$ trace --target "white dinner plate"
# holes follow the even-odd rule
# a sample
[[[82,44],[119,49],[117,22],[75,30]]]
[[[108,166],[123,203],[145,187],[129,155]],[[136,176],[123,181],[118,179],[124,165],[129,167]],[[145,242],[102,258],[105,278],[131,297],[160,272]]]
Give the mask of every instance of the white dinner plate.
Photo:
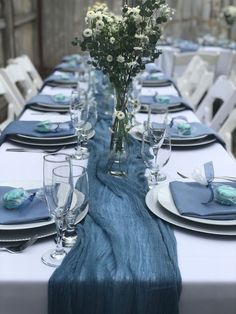
[[[166,107],[168,108],[168,112],[170,113],[179,112],[187,109],[185,105],[180,104],[172,107]],[[142,104],[141,106],[140,113],[148,113],[148,106],[150,105],[144,105]],[[155,114],[155,109],[152,109],[152,113]]]
[[[220,220],[208,219],[193,217],[188,216],[180,214],[174,203],[171,192],[169,187],[169,183],[168,182],[160,185],[160,187],[158,191],[158,200],[161,205],[167,210],[173,214],[184,219],[190,220],[196,222],[204,224],[216,225],[225,226],[236,226],[236,220]],[[186,180],[186,182],[190,182],[190,180]]]
[[[229,236],[236,236],[236,230],[235,226],[223,226],[204,224],[184,219],[182,216],[180,217],[171,213],[161,206],[158,201],[158,194],[161,184],[148,192],[146,196],[146,203],[151,212],[158,217],[165,221],[178,227],[193,231],[209,234]]]
[[[43,106],[37,105],[32,105],[31,104],[30,109],[37,111],[46,112],[52,112],[67,113],[69,111],[69,107],[67,108],[57,107],[55,106],[51,108]]]
[[[74,140],[70,140],[48,143],[50,142],[35,142],[24,139],[14,138],[9,138],[10,141],[20,144],[33,146],[44,147],[48,147],[57,146],[55,147],[61,146],[72,145],[77,143],[77,139],[75,138]]]
[[[59,139],[56,137],[55,137],[53,142],[50,138],[50,141],[44,139],[40,139],[36,140],[25,138],[19,138],[18,136],[16,137],[9,137],[9,140],[13,142],[25,145],[36,146],[42,147],[63,146],[72,145],[77,143],[77,139],[76,136],[73,136],[69,138],[67,137],[64,139]],[[91,133],[88,134],[88,139],[91,139],[95,134],[95,130],[92,130]]]
[[[28,229],[8,230],[1,230],[0,228],[0,243],[3,242],[12,242],[25,241],[30,239],[33,235],[37,234],[37,239],[48,237],[53,235],[56,234],[56,230],[55,226],[54,221],[51,221],[51,224],[39,227],[35,229],[34,227]],[[77,224],[84,219],[88,212],[88,205],[78,216],[76,220],[76,224]]]

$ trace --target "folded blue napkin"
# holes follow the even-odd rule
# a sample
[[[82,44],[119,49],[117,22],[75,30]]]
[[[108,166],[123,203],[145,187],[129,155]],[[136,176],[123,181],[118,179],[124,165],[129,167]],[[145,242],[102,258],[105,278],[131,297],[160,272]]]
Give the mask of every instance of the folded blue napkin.
[[[196,182],[188,182],[172,181],[169,186],[176,207],[181,215],[183,215],[200,218],[220,220],[229,220],[236,219],[236,205],[229,206],[220,204],[214,200],[211,202],[207,203],[209,199],[211,192],[209,188]],[[226,183],[235,188],[236,188],[236,183]],[[225,182],[218,183],[217,181],[217,185],[221,184],[225,185]],[[213,188],[214,190],[214,183]]]
[[[13,121],[2,131],[0,139],[0,145],[6,140],[9,135],[18,135],[18,134],[31,136],[37,138],[37,137],[44,138],[49,138],[63,136],[67,136],[75,134],[75,131],[70,121],[61,123],[58,123],[59,125],[55,133],[55,131],[44,133],[36,131],[38,125],[40,121]]]
[[[63,57],[62,60],[62,62],[69,62],[73,61],[71,62],[81,63],[82,61],[82,57],[80,55],[76,54],[71,54],[73,55],[68,55]]]
[[[59,70],[67,72],[74,72],[78,71],[81,66],[81,64],[78,64],[78,63],[74,61],[69,61],[71,62],[63,62],[59,64],[55,67],[55,70]]]
[[[19,207],[15,209],[7,209],[4,207],[3,196],[6,193],[12,189],[13,189],[13,187],[7,186],[1,186],[0,189],[0,224],[14,224],[27,223],[39,221],[47,220],[51,217],[50,216],[47,206],[46,201],[43,200],[38,198],[39,197],[34,197],[32,201],[28,201],[23,204]],[[37,191],[36,189],[30,189],[32,190],[27,190],[29,193],[33,193]]]
[[[181,104],[182,105],[184,105],[187,109],[191,109],[192,110],[191,106],[181,97],[172,95],[156,95],[152,96],[146,95],[141,95],[139,98],[140,103],[146,105],[151,105],[154,109],[155,107],[156,106],[165,105],[169,108],[175,107]]]
[[[26,106],[27,107],[40,105],[40,107],[46,107],[54,105],[56,106],[61,105],[70,107],[69,106],[70,102],[70,98],[61,94],[58,94],[53,96],[51,95],[37,94],[37,95],[33,97],[29,100],[27,101]]]
[[[160,71],[160,69],[158,65],[154,63],[147,63],[145,66],[145,70],[149,72],[149,73],[158,72]]]
[[[140,78],[140,82],[145,86],[148,87],[149,85],[155,87],[156,84],[158,86],[159,84],[168,83],[169,85],[172,84],[172,80],[167,76],[160,72],[157,72],[153,73],[148,73]]]
[[[47,77],[44,81],[44,85],[46,85],[50,83],[54,83],[59,85],[62,84],[66,84],[74,86],[78,86],[77,85],[78,80],[73,73],[65,73],[67,72],[60,74],[53,74]]]
[[[180,49],[180,52],[194,52],[198,50],[199,46],[198,44],[190,41],[181,40],[177,40],[174,44],[174,48],[175,47]]]
[[[187,122],[190,124],[191,128],[191,133],[185,135],[180,133],[177,126],[175,124],[170,128],[171,136],[173,139],[186,138],[186,139],[189,138],[197,137],[205,135],[211,135],[215,137],[224,147],[225,145],[225,144],[223,140],[218,134],[215,130],[207,126],[207,125],[196,122]]]

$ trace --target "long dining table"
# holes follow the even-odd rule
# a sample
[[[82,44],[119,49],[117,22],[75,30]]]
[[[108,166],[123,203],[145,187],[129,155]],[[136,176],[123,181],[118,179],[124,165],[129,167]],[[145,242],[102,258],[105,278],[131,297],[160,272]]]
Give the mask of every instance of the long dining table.
[[[172,224],[177,243],[178,262],[182,280],[182,289],[179,306],[180,314],[219,314],[223,313],[235,314],[236,308],[236,236],[211,234],[192,230]],[[48,282],[55,269],[42,263],[41,257],[44,252],[54,247],[55,244],[52,235],[39,240],[21,254],[11,254],[7,252],[0,252],[0,314],[26,313],[47,314],[48,310]],[[185,149],[172,150],[171,157],[164,170],[167,175],[168,181],[181,180],[176,171],[189,175],[195,167],[201,166],[208,161],[213,161],[216,176],[236,176],[236,163],[218,142],[209,144]],[[25,181],[32,182],[39,182],[42,186],[43,174],[43,157],[46,153],[37,151],[33,152],[8,152],[7,148],[14,148],[20,146],[7,140],[0,146],[0,163],[1,185]],[[33,120],[41,121],[50,119],[51,121],[60,122],[66,121],[70,118],[68,113],[62,115],[56,112],[41,112],[30,109],[25,109],[19,119],[28,121]],[[141,92],[151,94],[157,91],[159,95],[178,95],[174,85],[168,87],[152,88],[146,88]],[[46,86],[40,93],[51,94],[63,93],[70,96],[71,90],[67,88],[51,87]],[[181,115],[187,117],[188,121],[199,121],[192,110],[184,110],[179,113],[170,113],[170,117]],[[147,119],[147,115],[143,113],[137,113],[136,118],[140,123]],[[75,149],[71,148],[62,148],[61,152],[71,154]],[[80,163],[86,166],[86,160]],[[4,231],[0,230],[0,238]]]

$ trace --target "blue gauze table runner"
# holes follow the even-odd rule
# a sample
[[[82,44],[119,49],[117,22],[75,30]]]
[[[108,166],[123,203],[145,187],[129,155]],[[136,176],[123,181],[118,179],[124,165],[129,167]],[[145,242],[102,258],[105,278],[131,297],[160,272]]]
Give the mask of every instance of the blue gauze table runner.
[[[129,164],[129,173],[128,178],[116,178],[106,173],[106,166],[110,133],[109,128],[111,120],[99,113],[99,118],[96,128],[96,136],[90,141],[91,151],[88,166],[88,171],[90,186],[90,208],[85,220],[78,228],[78,241],[64,260],[61,266],[55,271],[50,279],[48,292],[49,302],[49,314],[169,314],[178,314],[178,305],[181,287],[181,280],[177,262],[176,243],[173,232],[169,225],[150,213],[145,204],[145,195],[147,191],[147,185],[144,175],[145,168],[140,156],[140,142],[130,138]]]

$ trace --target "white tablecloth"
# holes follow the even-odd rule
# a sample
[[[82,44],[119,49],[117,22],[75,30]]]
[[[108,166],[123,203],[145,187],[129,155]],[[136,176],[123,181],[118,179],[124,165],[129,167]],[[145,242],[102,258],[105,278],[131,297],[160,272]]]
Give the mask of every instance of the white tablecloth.
[[[183,287],[180,302],[180,314],[236,314],[236,237],[227,237],[208,235],[174,227],[177,244],[179,265],[182,277]],[[27,313],[42,314],[47,314],[47,290],[48,280],[55,269],[44,265],[41,261],[41,257],[44,252],[54,247],[53,238],[38,241],[38,242],[23,253],[14,255],[4,252],[0,252],[0,314],[23,314]],[[169,179],[178,179],[176,170],[187,174],[191,173],[192,169],[210,160],[214,162],[216,175],[236,175],[236,164],[219,144],[213,144],[206,147],[184,151],[173,151],[170,160],[165,169]],[[1,182],[20,180],[42,180],[42,169],[43,153],[14,153],[6,152],[6,147],[15,147],[11,144],[6,142],[0,147],[0,164]],[[64,121],[68,119],[68,115],[50,114],[35,115],[35,111],[27,110],[20,119],[44,120],[48,118],[57,121]],[[187,116],[190,122],[197,119],[191,111],[180,112]],[[145,115],[141,114],[137,117],[141,121],[145,120]],[[74,149],[69,149],[65,152],[69,153]]]

